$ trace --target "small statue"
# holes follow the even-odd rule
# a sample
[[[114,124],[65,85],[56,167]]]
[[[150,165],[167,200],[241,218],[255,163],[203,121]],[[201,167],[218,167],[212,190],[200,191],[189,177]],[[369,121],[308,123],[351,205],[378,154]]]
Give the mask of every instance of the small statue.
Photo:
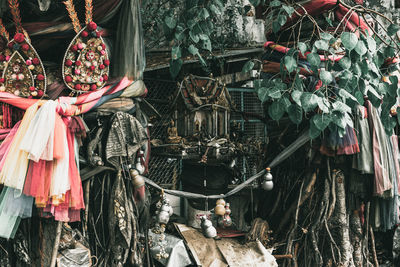
[[[206,218],[206,216],[202,216],[204,217],[201,217],[201,227],[205,236],[205,237],[209,238],[213,238],[217,236],[217,232],[215,228],[212,224],[211,221]]]
[[[167,132],[168,136],[167,139],[167,143],[173,144],[180,143],[182,139],[178,134],[177,128],[174,126],[174,122],[175,121],[171,120],[171,125],[168,129]]]

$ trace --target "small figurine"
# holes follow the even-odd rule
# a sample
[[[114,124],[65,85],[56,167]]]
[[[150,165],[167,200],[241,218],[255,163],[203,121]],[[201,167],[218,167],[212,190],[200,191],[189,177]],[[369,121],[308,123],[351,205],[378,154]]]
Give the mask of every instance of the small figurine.
[[[178,134],[177,128],[175,127],[174,122],[172,119],[170,123],[171,125],[167,131],[168,136],[167,139],[167,143],[173,144],[180,143],[182,139]]]
[[[273,177],[270,171],[270,168],[266,168],[266,172],[264,176],[263,175],[263,180],[261,184],[261,186],[265,191],[269,191],[273,189],[274,184],[273,183]]]
[[[209,238],[213,238],[217,236],[217,232],[214,226],[213,226],[211,221],[206,218],[206,216],[202,216],[204,217],[201,217],[201,227],[205,236],[205,237]]]

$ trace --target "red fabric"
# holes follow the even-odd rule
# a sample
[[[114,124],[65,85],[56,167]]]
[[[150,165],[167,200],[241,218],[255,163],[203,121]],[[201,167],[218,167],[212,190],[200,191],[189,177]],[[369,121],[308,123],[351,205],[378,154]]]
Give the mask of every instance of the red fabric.
[[[68,127],[70,120],[67,118],[62,118],[67,127],[67,139],[69,151],[69,167],[70,191],[70,200],[69,207],[76,209],[84,209],[85,207],[83,199],[83,192],[80,175],[76,164],[75,157],[74,135],[73,134]]]

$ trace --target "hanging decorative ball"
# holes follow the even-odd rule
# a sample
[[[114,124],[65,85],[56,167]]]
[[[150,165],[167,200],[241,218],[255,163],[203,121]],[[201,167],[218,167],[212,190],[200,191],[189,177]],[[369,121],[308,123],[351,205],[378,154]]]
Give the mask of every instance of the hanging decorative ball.
[[[0,91],[3,92],[4,92],[6,88],[4,87],[6,86],[0,86]]]
[[[28,68],[30,70],[34,70],[35,68],[35,66],[33,65],[29,65]]]
[[[37,58],[33,58],[32,61],[33,64],[36,65],[40,64],[40,60]]]
[[[37,92],[37,96],[40,97],[42,97],[44,95],[44,91],[42,90],[38,90]]]
[[[25,39],[24,34],[20,33],[16,33],[14,37],[14,40],[19,43],[22,43]]]
[[[30,86],[29,89],[31,92],[36,90],[36,89],[34,86]]]
[[[226,203],[225,209],[225,213],[226,215],[230,215],[231,214],[230,203]]]
[[[85,38],[88,36],[88,32],[86,31],[82,31],[81,36]]]
[[[27,61],[26,59],[26,65],[30,66],[31,64],[32,66],[32,62],[29,58]]]
[[[215,214],[219,216],[223,216],[225,213],[225,207],[222,205],[216,205],[216,207],[214,209]]]
[[[270,172],[270,168],[266,168],[266,173],[264,174],[263,179],[261,186],[265,191],[269,191],[273,189],[273,177],[271,173]]]
[[[24,44],[23,43],[22,48],[24,51],[28,51],[30,48],[28,44]]]
[[[222,199],[218,199],[216,202],[216,205],[220,205],[225,206],[226,203],[224,199],[220,198]]]
[[[31,94],[33,97],[37,96],[38,94],[38,92],[36,91],[32,91]]]

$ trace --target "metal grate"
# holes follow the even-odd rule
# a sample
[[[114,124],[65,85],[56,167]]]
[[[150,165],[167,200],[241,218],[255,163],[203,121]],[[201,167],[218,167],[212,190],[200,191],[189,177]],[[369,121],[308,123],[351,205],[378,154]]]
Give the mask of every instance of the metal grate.
[[[252,114],[261,115],[263,114],[263,106],[261,102],[255,92],[253,88],[228,88],[231,98],[235,105],[238,110],[248,113]],[[244,141],[247,142],[257,141],[263,143],[265,142],[266,136],[266,127],[264,123],[259,120],[255,119],[245,120],[241,114],[235,113],[231,113],[231,122],[240,123],[244,136]],[[243,175],[243,179],[245,180],[258,172],[258,164],[259,156],[250,156],[248,155],[239,157],[237,163],[241,172]]]
[[[164,140],[167,136],[167,130],[170,124],[171,108],[171,104],[177,91],[177,83],[173,81],[163,80],[154,80],[148,79],[144,81],[148,90],[148,94],[146,98],[147,101],[152,104],[161,115],[162,117],[152,122],[153,125],[150,130],[150,134],[152,139],[159,139]]]
[[[144,81],[148,90],[148,94],[146,100],[153,105],[156,110],[161,114],[161,117],[151,121],[152,125],[150,128],[150,133],[151,139],[156,139],[165,140],[167,136],[167,130],[170,124],[171,108],[171,104],[177,91],[177,83],[173,81],[163,80],[145,79]],[[152,154],[149,163],[149,178],[158,184],[168,187],[172,187],[176,186],[177,179],[181,171],[181,159],[177,158],[171,158],[154,154]]]
[[[175,189],[177,183],[178,177],[181,172],[181,159],[175,158],[166,157],[157,155],[152,155],[149,162],[149,179],[161,185],[170,186]]]

